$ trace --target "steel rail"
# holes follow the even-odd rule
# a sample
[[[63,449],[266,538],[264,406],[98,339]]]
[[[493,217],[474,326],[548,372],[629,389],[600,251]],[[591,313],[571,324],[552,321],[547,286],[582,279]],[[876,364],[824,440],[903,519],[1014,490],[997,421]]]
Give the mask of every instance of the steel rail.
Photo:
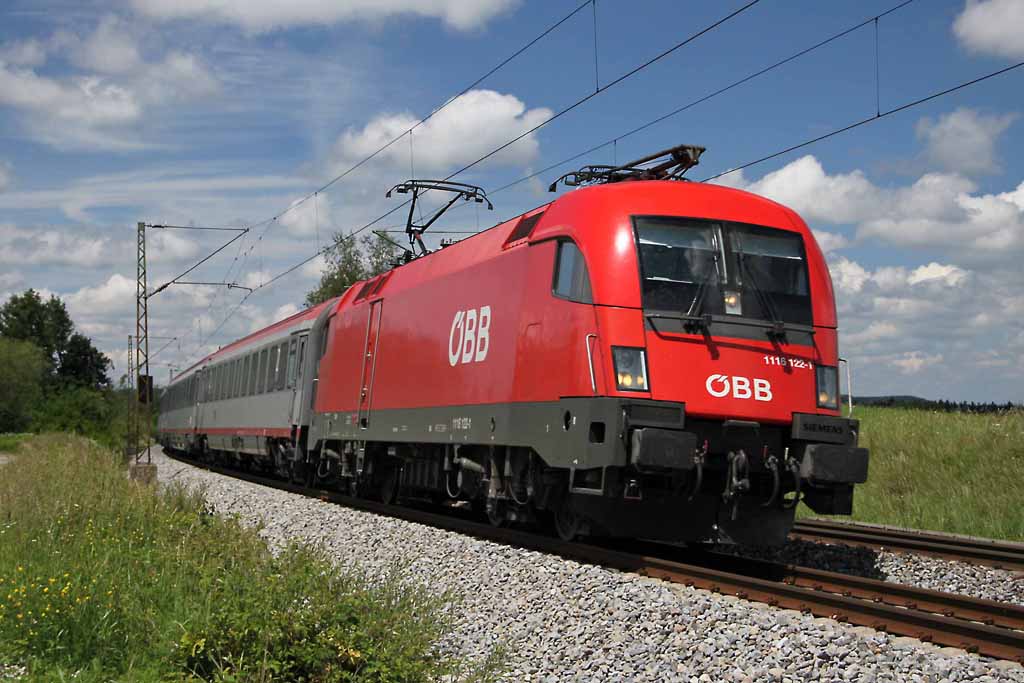
[[[1018,571],[1024,571],[1024,544],[893,528],[822,520],[801,520],[796,523],[791,532],[791,537],[814,542],[825,542],[893,551],[919,554]]]
[[[879,599],[876,595],[858,597],[851,587],[832,584],[814,570],[767,563],[759,569],[770,577],[775,576],[781,567],[794,574],[792,580],[754,576],[647,554],[642,554],[582,543],[566,543],[556,538],[517,529],[501,528],[455,515],[437,513],[414,507],[396,506],[321,489],[316,489],[167,454],[175,459],[248,482],[295,493],[381,515],[427,525],[491,541],[555,555],[583,563],[599,565],[740,598],[872,628],[895,635],[912,637],[939,645],[959,648],[982,655],[1024,663],[1024,632],[988,623],[952,616],[957,613],[947,607],[945,615],[926,611],[921,607],[928,602],[920,596],[913,603],[889,604],[900,598]],[[872,589],[905,596],[918,590],[878,581]],[[962,604],[972,604],[971,616],[977,616],[983,602],[959,595]],[[1000,620],[1019,618],[1010,605]]]
[[[743,574],[762,577],[811,589],[866,599],[908,609],[918,610],[1024,632],[1024,606],[904,585],[855,575],[769,561],[724,553],[696,550],[658,543],[645,543],[631,549],[672,560],[696,562],[703,566],[712,566]]]

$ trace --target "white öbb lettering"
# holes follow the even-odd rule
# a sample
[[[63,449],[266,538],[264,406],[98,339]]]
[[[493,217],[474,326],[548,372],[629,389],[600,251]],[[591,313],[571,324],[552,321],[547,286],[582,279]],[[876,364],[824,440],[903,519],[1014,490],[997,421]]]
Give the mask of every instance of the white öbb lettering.
[[[732,397],[738,399],[748,399],[752,398],[757,401],[771,401],[773,397],[770,381],[759,378],[750,378],[739,376],[730,376],[719,374],[711,374],[707,379],[705,384],[707,392],[712,396],[718,398],[725,397],[731,393]]]
[[[489,349],[489,328],[491,320],[491,306],[483,306],[478,309],[469,309],[465,311],[457,311],[452,322],[449,339],[448,358],[450,364],[453,368],[460,363],[479,362],[485,360]]]

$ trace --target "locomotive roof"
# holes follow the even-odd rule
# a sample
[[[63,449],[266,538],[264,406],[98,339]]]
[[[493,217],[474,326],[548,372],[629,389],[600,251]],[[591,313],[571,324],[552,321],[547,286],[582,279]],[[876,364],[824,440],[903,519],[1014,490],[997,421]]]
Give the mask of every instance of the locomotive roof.
[[[762,196],[727,186],[675,180],[638,180],[586,186],[566,193],[551,202],[541,205],[446,247],[399,266],[378,277],[389,277],[379,291],[396,291],[431,278],[439,278],[477,264],[488,255],[496,255],[509,248],[564,236],[587,237],[587,228],[566,229],[575,221],[595,212],[628,215],[655,215],[662,211],[659,207],[672,205],[677,212],[681,201],[686,207],[685,215],[692,217],[757,224],[801,233],[814,243],[809,229],[794,211],[783,205]],[[341,306],[356,298],[366,281],[359,281],[349,288],[340,296],[306,309],[230,343],[200,360],[178,375],[172,384],[217,357],[300,322],[315,319],[325,306]],[[520,222],[536,216],[540,217],[528,234],[519,239],[510,239]]]

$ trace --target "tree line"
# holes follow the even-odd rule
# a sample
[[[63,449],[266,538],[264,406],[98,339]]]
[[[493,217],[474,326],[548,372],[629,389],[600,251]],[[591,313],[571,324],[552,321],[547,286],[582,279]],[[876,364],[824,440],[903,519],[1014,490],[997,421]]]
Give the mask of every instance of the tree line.
[[[932,400],[914,396],[898,396],[858,397],[854,396],[854,405],[866,405],[884,407],[897,407],[941,412],[984,413],[991,413],[1004,412],[1022,407],[1011,402],[1002,403],[990,402]]]
[[[87,336],[77,331],[63,301],[52,294],[47,300],[32,288],[9,298],[0,308],[0,432],[49,431],[77,432],[113,446],[123,437],[126,420],[126,381],[119,390],[114,388],[109,375],[112,365],[110,359],[96,348]]]

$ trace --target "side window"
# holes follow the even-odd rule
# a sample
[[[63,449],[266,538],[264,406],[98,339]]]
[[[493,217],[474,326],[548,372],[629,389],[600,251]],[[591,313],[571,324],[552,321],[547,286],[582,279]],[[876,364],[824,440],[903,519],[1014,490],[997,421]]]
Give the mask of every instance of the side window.
[[[236,380],[234,393],[237,398],[243,395],[243,389],[242,389],[244,380],[243,365],[243,360],[241,357],[236,360]]]
[[[260,394],[264,392],[265,386],[265,376],[266,372],[268,349],[264,349],[259,352],[256,374],[256,386],[255,393]]]
[[[278,346],[273,346],[268,349],[268,361],[265,370],[265,389],[268,393],[274,391],[276,375],[275,375],[277,359]]]
[[[237,372],[237,359],[234,359],[229,362],[230,373],[229,373],[228,396],[229,399],[235,398],[236,394]]]
[[[589,276],[583,256],[576,244],[570,241],[564,241],[559,243],[557,252],[554,277],[553,294],[558,297],[581,303],[593,303]]]
[[[307,343],[307,335],[303,335],[299,341],[296,376],[296,380],[297,384],[301,380],[303,372],[304,357]]]
[[[297,365],[297,338],[292,338],[289,344],[289,348],[287,366],[287,373],[286,388],[292,389],[295,386]]]
[[[285,387],[287,376],[288,352],[288,342],[286,341],[279,344],[278,349],[278,357],[276,377],[275,388],[282,391]]]
[[[241,384],[240,385],[240,396],[247,396],[249,393],[250,363],[250,355],[246,354],[243,360]]]

